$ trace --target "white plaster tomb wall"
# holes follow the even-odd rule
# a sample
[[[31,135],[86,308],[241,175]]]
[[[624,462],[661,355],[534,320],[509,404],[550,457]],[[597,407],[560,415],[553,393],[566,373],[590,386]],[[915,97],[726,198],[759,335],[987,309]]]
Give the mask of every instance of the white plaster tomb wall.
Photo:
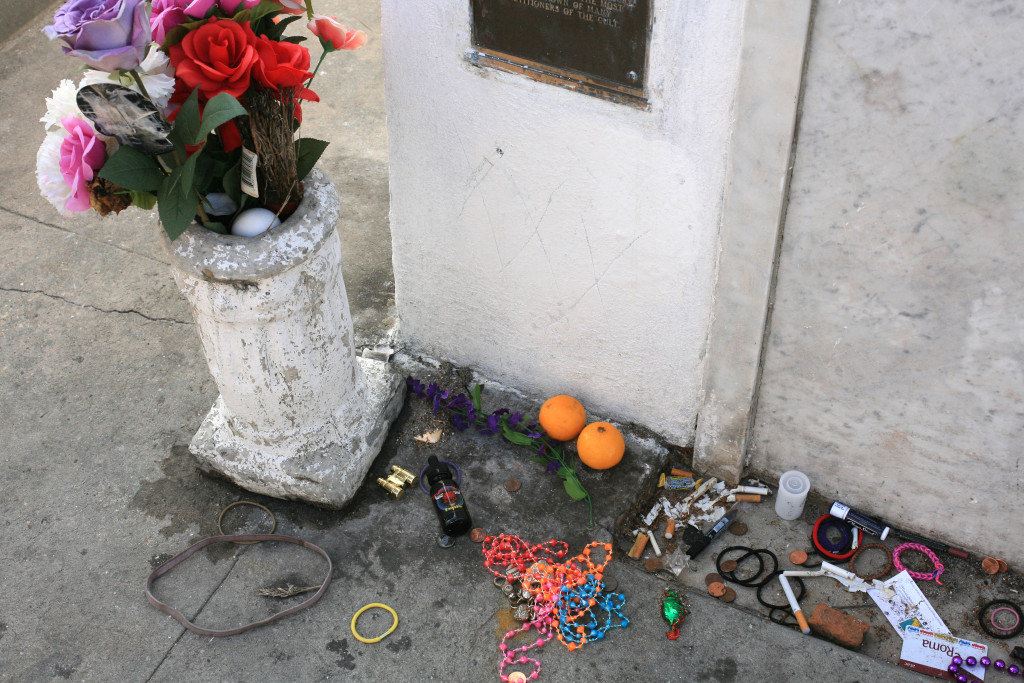
[[[1024,560],[1024,250],[1024,42],[1024,5],[1013,1],[927,3],[862,0],[858,2],[818,2],[772,321],[751,452],[753,468],[776,475],[795,466],[807,473],[816,489],[895,523],[1020,565]]]
[[[403,340],[413,349],[463,365],[542,396],[568,392],[581,400],[590,412],[641,423],[682,445],[692,444],[702,357],[707,331],[731,112],[737,78],[743,3],[654,2],[648,77],[650,109],[646,111],[470,64],[464,57],[472,42],[469,0],[383,0],[383,26],[391,174],[391,218],[397,303]]]

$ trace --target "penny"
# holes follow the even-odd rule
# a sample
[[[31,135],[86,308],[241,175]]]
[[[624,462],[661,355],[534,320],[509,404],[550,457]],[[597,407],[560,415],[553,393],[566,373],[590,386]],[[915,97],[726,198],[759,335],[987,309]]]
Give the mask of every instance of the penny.
[[[741,521],[736,521],[730,524],[728,528],[731,533],[738,536],[741,536],[747,533],[748,529],[747,525]]]
[[[1004,559],[1000,558],[996,558],[996,562],[998,563],[998,572],[1001,573],[1008,571],[1008,563]]]
[[[708,573],[705,578],[705,582],[706,586],[711,586],[709,585],[716,582],[720,583],[724,583],[723,578],[719,574],[715,573]]]
[[[524,673],[518,671],[514,671],[508,675],[508,683],[526,683],[528,679]]]
[[[709,594],[715,597],[721,597],[725,594],[728,589],[723,583],[719,582],[714,582],[708,585],[708,590]]]
[[[789,557],[791,563],[795,565],[802,565],[807,562],[808,558],[807,552],[800,550],[796,550],[791,553]]]
[[[720,570],[724,572],[731,572],[735,570],[738,565],[738,561],[729,559],[722,562],[720,566]]]
[[[726,587],[724,592],[720,599],[724,602],[731,603],[737,598],[735,590],[730,587]]]
[[[613,577],[609,577],[606,573],[604,576],[604,587],[603,591],[608,593],[615,592],[618,586],[618,581]]]
[[[988,574],[995,574],[999,572],[999,564],[997,558],[987,557],[982,560],[982,567],[984,571]]]
[[[519,480],[515,478],[511,478],[506,481],[504,485],[506,490],[509,492],[513,492],[517,491],[521,488],[522,484]]]
[[[649,558],[645,561],[644,566],[645,570],[652,573],[662,568],[662,563],[658,558],[654,557],[655,558]]]
[[[470,539],[475,542],[480,543],[486,538],[486,533],[484,529],[480,528],[473,528],[470,533]]]

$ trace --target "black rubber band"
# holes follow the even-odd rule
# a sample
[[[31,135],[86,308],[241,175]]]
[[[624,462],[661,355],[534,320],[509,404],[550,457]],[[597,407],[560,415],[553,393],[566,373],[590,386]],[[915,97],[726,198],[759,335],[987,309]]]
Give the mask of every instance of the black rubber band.
[[[769,611],[769,620],[779,625],[791,627],[799,627],[798,623],[795,618],[791,610],[775,607]],[[777,613],[783,614],[781,619],[776,618]]]
[[[750,584],[750,587],[754,587],[759,588],[769,582],[774,574],[779,571],[779,564],[777,556],[771,551],[765,548],[757,551],[759,555],[766,554],[772,559],[773,565],[772,569],[767,574],[766,578],[755,584]]]
[[[1024,629],[1024,613],[1022,613],[1021,607],[1012,601],[1004,600],[993,600],[982,607],[978,613],[978,618],[980,626],[986,633],[994,638],[1004,640],[1013,638],[1020,634]],[[1006,631],[1002,631],[994,628],[991,624],[987,623],[989,619],[986,615],[990,608],[996,608],[999,607],[1007,607],[1016,612],[1018,616],[1018,624],[1012,630]]]
[[[763,598],[762,591],[773,580],[781,574],[781,571],[776,571],[769,575],[768,579],[757,588],[756,595],[758,602],[763,606],[773,610],[778,609],[792,611],[788,600],[783,604],[773,604],[768,602]],[[803,598],[806,593],[805,585],[800,577],[790,577],[789,580],[797,585],[798,589],[795,595],[796,601],[799,603]]]
[[[779,567],[777,556],[768,549],[755,549],[742,546],[732,546],[722,551],[716,561],[716,569],[723,578],[744,587],[757,588],[768,582]],[[758,558],[758,571],[746,578],[742,579],[736,576],[736,572],[742,564],[752,556]],[[724,571],[722,567],[724,555],[732,551],[739,551],[743,550],[748,551],[736,560],[737,568],[731,571]],[[766,553],[772,560],[773,564],[772,568],[765,572],[766,567],[762,557]]]
[[[758,571],[752,576],[755,580],[764,572],[764,562],[761,558],[760,554],[754,549],[743,546],[731,546],[722,551],[719,555],[716,561],[716,569],[722,577],[732,582],[742,586],[747,586],[748,579],[744,580],[738,579],[735,575],[735,570],[728,572],[722,569],[723,558],[728,552],[742,550],[747,552],[736,560],[738,569],[741,564],[751,557],[755,557],[758,562]]]

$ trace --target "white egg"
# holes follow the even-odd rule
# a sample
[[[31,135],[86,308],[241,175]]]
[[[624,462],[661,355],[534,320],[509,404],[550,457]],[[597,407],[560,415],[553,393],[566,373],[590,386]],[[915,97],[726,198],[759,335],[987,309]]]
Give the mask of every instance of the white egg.
[[[251,208],[240,213],[234,221],[231,228],[231,234],[249,237],[256,236],[274,227],[278,226],[281,222],[272,211],[264,208]]]

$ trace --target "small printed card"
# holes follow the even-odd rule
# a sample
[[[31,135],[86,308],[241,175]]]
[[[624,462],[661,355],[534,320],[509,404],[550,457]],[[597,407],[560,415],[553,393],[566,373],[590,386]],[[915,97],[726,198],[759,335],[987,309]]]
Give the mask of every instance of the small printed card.
[[[955,637],[951,635],[929,631],[913,626],[907,626],[903,633],[904,638],[899,665],[918,672],[947,680],[954,680],[954,676],[948,671],[953,655],[958,654],[965,659],[970,655],[978,659],[987,655],[988,649],[986,645]],[[985,668],[978,663],[974,666],[961,665],[960,671],[968,676],[970,681],[985,681]]]
[[[941,618],[926,598],[911,576],[905,570],[883,583],[886,587],[895,590],[895,595],[888,599],[882,596],[879,590],[869,588],[868,593],[885,615],[890,623],[901,637],[905,637],[905,627],[910,626],[921,628],[932,632],[949,634],[950,632]]]

